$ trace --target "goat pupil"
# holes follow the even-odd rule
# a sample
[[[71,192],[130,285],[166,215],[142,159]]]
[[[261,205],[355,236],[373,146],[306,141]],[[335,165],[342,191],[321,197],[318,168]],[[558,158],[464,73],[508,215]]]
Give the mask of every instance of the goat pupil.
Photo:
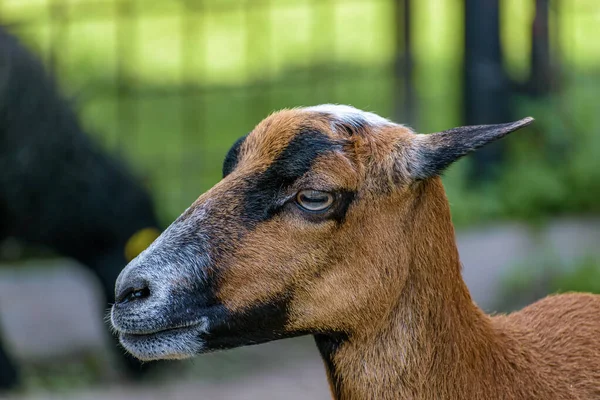
[[[302,199],[304,202],[313,203],[319,203],[328,201],[326,196],[320,196],[318,195],[314,197],[310,197],[305,195],[302,195]]]

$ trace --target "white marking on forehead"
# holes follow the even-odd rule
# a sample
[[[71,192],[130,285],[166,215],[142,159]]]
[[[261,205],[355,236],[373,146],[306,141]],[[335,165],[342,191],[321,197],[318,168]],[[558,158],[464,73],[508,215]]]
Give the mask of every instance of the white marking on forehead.
[[[350,124],[355,124],[358,122],[373,126],[394,125],[394,123],[389,120],[371,112],[364,111],[348,105],[326,104],[314,106],[304,108],[304,110],[309,111],[325,113],[333,115],[334,117],[343,122]]]

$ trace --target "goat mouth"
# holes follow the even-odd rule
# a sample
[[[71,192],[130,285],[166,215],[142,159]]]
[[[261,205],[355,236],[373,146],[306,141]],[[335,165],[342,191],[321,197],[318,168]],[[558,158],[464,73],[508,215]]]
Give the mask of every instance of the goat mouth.
[[[202,319],[174,326],[151,330],[128,330],[119,332],[119,340],[121,344],[130,354],[139,359],[145,361],[164,359],[182,359],[191,357],[201,352],[205,344],[202,338],[208,331],[208,318],[202,318]]]
[[[117,332],[121,335],[126,335],[135,337],[140,336],[138,337],[150,336],[159,334],[164,333],[191,330],[195,328],[199,328],[198,331],[206,331],[206,326],[208,322],[206,318],[199,318],[201,319],[185,322],[177,325],[160,327],[148,329],[122,329],[116,328]]]

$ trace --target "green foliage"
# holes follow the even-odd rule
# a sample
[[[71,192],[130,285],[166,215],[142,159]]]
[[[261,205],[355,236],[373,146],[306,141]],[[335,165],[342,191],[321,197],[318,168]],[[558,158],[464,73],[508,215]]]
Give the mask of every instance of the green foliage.
[[[331,102],[348,103],[389,116],[392,114],[393,86],[388,66],[374,66],[370,68],[331,65],[315,67],[309,70],[291,70],[250,86],[232,87],[213,85],[183,96],[184,90],[179,87],[146,86],[143,92],[135,93],[125,107],[132,112],[121,118],[117,112],[118,99],[110,93],[83,104],[80,109],[87,128],[109,149],[119,149],[138,170],[146,173],[148,183],[156,197],[163,220],[167,223],[177,216],[203,192],[213,186],[221,177],[222,162],[227,151],[236,139],[252,130],[257,123],[276,109]]]
[[[577,292],[600,293],[600,260],[589,257],[583,257],[567,266],[557,262],[555,257],[542,257],[529,260],[522,265],[515,266],[509,274],[503,278],[500,294],[495,309],[504,312],[514,311],[550,294],[570,292]]]
[[[554,293],[561,293],[573,291],[582,292],[587,292],[600,294],[600,263],[598,260],[588,259],[582,261],[577,267],[561,274],[558,274],[551,279],[549,287],[550,291]]]
[[[536,117],[536,122],[525,130],[514,133],[507,140],[509,150],[508,159],[498,180],[476,191],[469,188],[465,179],[467,160],[460,163],[450,171],[445,179],[453,209],[455,221],[460,225],[496,219],[516,219],[530,221],[538,221],[548,217],[566,214],[600,213],[600,164],[598,160],[600,153],[600,116],[594,99],[600,89],[600,77],[588,76],[584,78],[570,80],[562,92],[548,98],[537,100],[519,99],[515,113],[517,117],[529,115]]]

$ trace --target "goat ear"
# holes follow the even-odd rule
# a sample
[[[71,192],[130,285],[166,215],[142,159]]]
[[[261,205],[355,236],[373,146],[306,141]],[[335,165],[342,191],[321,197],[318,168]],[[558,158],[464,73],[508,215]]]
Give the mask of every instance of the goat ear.
[[[248,134],[236,139],[236,141],[228,151],[225,157],[222,168],[222,178],[224,178],[228,175],[234,170],[237,165],[240,149]]]
[[[414,142],[415,146],[411,164],[411,174],[413,179],[425,179],[439,174],[451,164],[469,153],[510,133],[528,125],[535,121],[531,116],[511,123],[492,125],[469,126],[459,127],[437,133],[417,135]]]

